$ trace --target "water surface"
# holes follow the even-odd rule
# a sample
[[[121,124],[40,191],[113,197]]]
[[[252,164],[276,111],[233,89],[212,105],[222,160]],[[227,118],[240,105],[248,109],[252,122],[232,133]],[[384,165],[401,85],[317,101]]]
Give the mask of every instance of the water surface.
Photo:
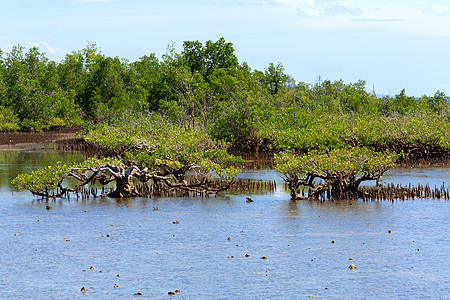
[[[174,297],[184,299],[252,299],[275,298],[282,299],[323,298],[330,299],[427,298],[446,299],[450,293],[450,272],[448,266],[450,248],[449,221],[449,201],[431,199],[368,202],[354,200],[337,202],[289,201],[289,194],[283,191],[281,175],[272,170],[250,170],[240,175],[244,178],[277,180],[279,187],[274,193],[233,195],[229,194],[206,198],[165,198],[118,200],[108,198],[80,201],[63,199],[50,202],[38,200],[26,191],[17,191],[8,184],[16,174],[59,161],[82,161],[83,155],[60,154],[53,152],[0,152],[0,249],[1,299],[72,299],[76,298],[107,299],[130,299],[137,292],[142,292],[142,298],[169,298],[168,291],[182,290]],[[440,185],[450,177],[449,168],[429,168],[425,169],[395,169],[383,176],[385,182]],[[352,263],[359,267],[353,271],[347,267]],[[90,289],[84,294],[79,291],[83,286]],[[251,197],[255,202],[247,203],[245,197]],[[53,209],[46,211],[46,205],[51,205]]]

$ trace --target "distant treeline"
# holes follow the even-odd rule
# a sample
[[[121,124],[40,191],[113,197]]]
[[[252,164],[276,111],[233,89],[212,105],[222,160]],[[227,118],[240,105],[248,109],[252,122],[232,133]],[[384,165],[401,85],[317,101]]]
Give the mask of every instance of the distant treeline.
[[[285,72],[282,63],[270,63],[264,71],[252,70],[247,63],[240,63],[235,54],[233,44],[221,38],[214,42],[184,41],[181,53],[177,53],[171,45],[160,60],[154,54],[145,55],[135,62],[102,54],[94,44],[88,44],[84,49],[67,54],[60,62],[50,61],[36,46],[27,51],[21,46],[14,46],[10,52],[0,52],[0,131],[39,131],[58,126],[70,126],[82,124],[112,123],[125,117],[142,115],[151,112],[162,115],[167,121],[187,129],[198,129],[206,131],[213,138],[235,142],[253,140],[256,148],[266,145],[270,140],[270,147],[293,148],[334,148],[346,143],[387,143],[397,140],[410,143],[420,142],[431,143],[450,148],[450,138],[447,133],[450,120],[449,97],[439,90],[433,96],[412,97],[403,90],[397,95],[378,97],[374,91],[366,91],[366,81],[351,83],[318,79],[314,84],[297,82]]]

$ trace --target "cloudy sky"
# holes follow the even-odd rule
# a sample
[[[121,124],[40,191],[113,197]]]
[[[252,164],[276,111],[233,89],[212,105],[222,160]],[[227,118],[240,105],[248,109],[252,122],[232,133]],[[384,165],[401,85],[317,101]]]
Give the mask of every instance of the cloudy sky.
[[[59,61],[67,53],[84,48],[88,42],[94,42],[106,56],[117,56],[134,61],[147,54],[155,53],[159,58],[165,53],[168,45],[173,41],[180,52],[184,40],[215,41],[221,37],[234,44],[240,62],[246,61],[253,69],[264,70],[270,62],[283,64],[287,73],[293,76],[296,81],[314,83],[318,78],[354,82],[360,79],[367,80],[367,90],[373,90],[380,94],[398,94],[404,87],[408,95],[431,95],[440,90],[450,94],[450,1],[444,0],[180,0],[6,0],[0,7],[0,48],[7,53],[13,45],[20,44],[27,47],[36,45],[52,60]]]

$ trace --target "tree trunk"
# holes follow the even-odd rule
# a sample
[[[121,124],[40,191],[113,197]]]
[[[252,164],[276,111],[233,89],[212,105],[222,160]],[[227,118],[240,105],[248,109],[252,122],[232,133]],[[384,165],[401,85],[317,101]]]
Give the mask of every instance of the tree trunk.
[[[138,197],[141,195],[140,194],[136,189],[132,181],[132,176],[128,175],[124,175],[116,178],[116,190],[108,194],[109,197],[116,198],[121,198]]]

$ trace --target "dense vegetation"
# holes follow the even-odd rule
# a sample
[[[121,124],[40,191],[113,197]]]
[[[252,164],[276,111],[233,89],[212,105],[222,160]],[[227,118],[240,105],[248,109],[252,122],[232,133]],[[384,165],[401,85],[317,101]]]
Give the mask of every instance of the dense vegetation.
[[[133,63],[117,57],[108,57],[101,53],[94,44],[88,44],[84,49],[67,54],[63,60],[57,63],[49,60],[36,48],[31,48],[26,53],[24,47],[16,46],[8,53],[0,52],[0,131],[27,130],[37,131],[61,125],[112,123],[124,114],[145,115],[151,112],[158,113],[171,123],[187,129],[199,129],[206,132],[214,139],[223,139],[252,151],[265,150],[269,148],[334,149],[350,144],[367,145],[388,145],[393,143],[424,144],[450,148],[449,124],[450,120],[449,97],[439,90],[432,96],[413,97],[407,95],[405,90],[394,96],[379,96],[366,90],[365,82],[348,83],[318,79],[316,83],[310,84],[295,81],[292,77],[284,73],[283,65],[270,63],[264,71],[253,70],[245,63],[239,63],[232,44],[222,38],[215,42],[209,41],[204,45],[197,41],[184,41],[182,53],[176,53],[173,47],[169,47],[167,52],[160,60],[153,54],[145,55]]]
[[[87,141],[105,149],[118,160],[114,165],[109,162],[88,161],[81,166],[61,166],[27,176],[18,177],[15,182],[18,186],[35,187],[36,194],[47,195],[51,188],[57,187],[64,193],[72,190],[61,187],[62,179],[71,175],[86,185],[96,176],[107,182],[113,180],[117,182],[115,196],[131,196],[139,194],[132,184],[131,177],[144,182],[162,182],[169,188],[192,188],[207,185],[205,179],[189,185],[184,179],[185,172],[196,169],[202,179],[214,173],[228,178],[239,170],[230,167],[230,162],[238,159],[226,152],[281,152],[276,161],[276,166],[293,184],[292,194],[294,199],[300,183],[308,183],[313,190],[311,176],[330,182],[328,187],[313,193],[319,194],[330,189],[338,193],[357,188],[360,178],[379,177],[397,156],[389,154],[379,155],[371,150],[404,152],[404,159],[429,158],[450,152],[450,98],[440,90],[431,96],[413,97],[407,95],[405,89],[395,96],[379,96],[366,90],[366,81],[351,83],[318,79],[314,84],[297,82],[285,72],[282,64],[269,63],[264,71],[252,70],[246,62],[239,63],[232,44],[222,38],[215,42],[185,41],[181,53],[177,53],[171,45],[160,60],[153,54],[145,55],[135,62],[102,54],[94,44],[88,44],[84,49],[67,54],[61,62],[50,61],[36,47],[26,51],[22,46],[16,46],[8,53],[0,52],[0,131],[30,130],[38,131],[60,126],[85,125],[84,137]],[[334,179],[339,172],[340,179],[334,181],[308,168],[296,165],[314,161],[315,166],[321,165]],[[342,168],[333,173],[330,162],[339,162]],[[82,177],[85,171],[90,171],[94,177]],[[38,180],[49,178],[44,185]]]

